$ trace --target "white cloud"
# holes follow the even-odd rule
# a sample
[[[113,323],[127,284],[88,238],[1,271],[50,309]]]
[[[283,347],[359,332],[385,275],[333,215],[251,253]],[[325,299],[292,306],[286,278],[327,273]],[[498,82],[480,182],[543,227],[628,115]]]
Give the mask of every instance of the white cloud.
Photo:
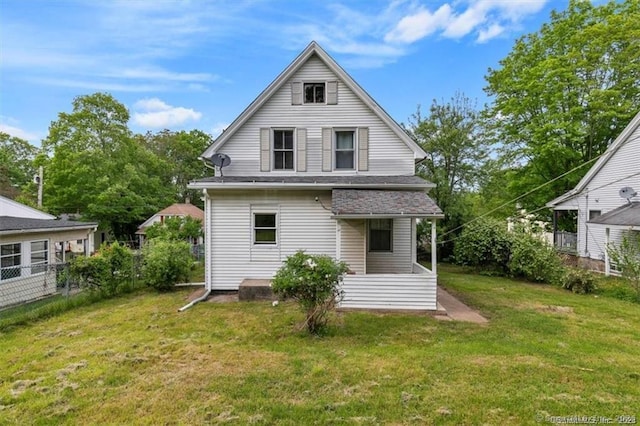
[[[189,108],[179,107],[172,106],[157,98],[150,98],[148,99],[141,99],[134,104],[134,109],[140,111],[133,114],[133,121],[140,126],[148,128],[166,128],[181,125],[189,121],[197,121],[202,117],[201,113]]]
[[[229,126],[229,123],[223,122],[218,122],[212,127],[211,131],[211,135],[215,138],[216,138],[222,134],[225,129]]]
[[[502,34],[505,30],[504,27],[499,24],[494,24],[487,28],[479,30],[478,34],[477,43],[483,43]]]
[[[12,136],[20,138],[28,141],[33,143],[39,141],[40,137],[36,134],[14,126],[6,124],[0,123],[0,132],[6,133]]]
[[[443,4],[434,14],[422,7],[417,13],[403,17],[393,30],[389,32],[385,35],[384,40],[388,42],[411,43],[430,35],[439,30],[446,27],[451,17],[451,7],[447,4]]]

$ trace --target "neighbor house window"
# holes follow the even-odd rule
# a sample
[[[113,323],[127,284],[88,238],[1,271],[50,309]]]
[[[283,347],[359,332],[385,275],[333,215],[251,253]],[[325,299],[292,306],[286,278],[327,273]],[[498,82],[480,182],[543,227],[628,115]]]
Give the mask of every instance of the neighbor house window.
[[[21,275],[21,243],[15,243],[11,244],[4,244],[0,246],[0,280],[6,280],[22,276]]]
[[[304,104],[321,103],[325,103],[325,83],[304,83]]]
[[[31,274],[35,274],[44,272],[48,264],[49,258],[48,245],[48,241],[40,241],[30,242],[31,250],[30,254]]]
[[[276,213],[254,213],[254,244],[269,244],[273,245],[277,243],[277,230]]]
[[[335,131],[335,169],[342,169],[351,170],[355,169],[355,131]]]
[[[294,145],[293,130],[273,130],[274,142],[274,170],[294,170]]]
[[[393,219],[371,219],[369,222],[369,251],[376,252],[392,252]]]

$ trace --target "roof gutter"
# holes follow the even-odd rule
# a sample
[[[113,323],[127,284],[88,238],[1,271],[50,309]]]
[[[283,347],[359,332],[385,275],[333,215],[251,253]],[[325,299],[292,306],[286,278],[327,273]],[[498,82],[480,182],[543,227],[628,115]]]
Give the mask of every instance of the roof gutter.
[[[377,214],[372,213],[352,214],[335,214],[331,217],[334,219],[361,219],[396,218],[402,217],[415,218],[425,218],[440,219],[444,218],[444,215],[436,213],[434,214],[423,214],[407,213],[399,212],[401,213]]]
[[[187,188],[194,189],[254,189],[257,187],[267,189],[290,189],[294,190],[309,189],[326,189],[328,190],[340,188],[346,189],[351,188],[375,188],[379,189],[383,188],[396,189],[421,190],[434,188],[435,184],[430,183],[426,184],[392,184],[380,183],[376,184],[342,183],[300,183],[270,182],[258,182],[254,181],[248,182],[226,182],[194,182],[189,184]]]
[[[46,228],[23,229],[7,230],[0,231],[0,235],[30,234],[31,233],[57,232],[63,231],[84,230],[92,230],[94,233],[97,229],[97,224],[89,227],[85,226],[62,227]]]

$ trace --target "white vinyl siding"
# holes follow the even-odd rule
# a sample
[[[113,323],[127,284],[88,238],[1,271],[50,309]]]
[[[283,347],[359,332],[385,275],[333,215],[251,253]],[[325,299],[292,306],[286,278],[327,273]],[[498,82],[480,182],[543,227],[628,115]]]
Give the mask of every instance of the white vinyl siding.
[[[393,252],[368,252],[366,262],[366,274],[389,273],[412,273],[412,249],[411,245],[412,239],[411,235],[412,229],[411,222],[412,218],[395,218],[393,221]]]
[[[592,179],[585,190],[586,194],[576,197],[574,204],[578,205],[578,255],[604,261],[605,245],[605,226],[600,225],[588,224],[589,211],[599,211],[604,214],[627,203],[625,199],[621,198],[618,193],[622,187],[629,186],[640,192],[640,178],[638,166],[640,162],[640,126],[629,137],[626,143],[625,142]],[[621,241],[623,230],[612,228],[610,232],[610,241],[617,244]]]
[[[336,256],[336,222],[320,203],[315,201],[315,196],[325,205],[331,205],[330,191],[222,191],[210,193],[210,209],[207,213],[211,238],[211,250],[208,250],[212,289],[237,289],[244,278],[269,279],[281,265],[285,258],[299,250],[304,250],[308,253]],[[252,212],[274,212],[277,211],[278,243],[274,245],[252,245]]]
[[[365,268],[366,244],[365,236],[366,228],[364,219],[349,219],[347,220],[340,220],[340,260],[345,262],[349,265],[349,269],[356,274],[365,274]]]
[[[264,175],[270,172],[266,167],[261,168],[260,129],[282,128],[306,128],[307,165],[305,174],[318,175],[334,173],[332,169],[322,170],[322,128],[368,128],[368,163],[366,169],[361,166],[358,173],[369,175],[414,175],[414,155],[412,150],[367,106],[336,77],[323,62],[313,56],[292,78],[291,81],[326,81],[337,81],[339,99],[337,105],[292,105],[292,84],[285,84],[219,149],[232,158],[232,164],[224,169],[225,175]],[[357,158],[362,153],[358,151]],[[289,173],[296,174],[297,170]],[[365,165],[359,162],[358,166]]]

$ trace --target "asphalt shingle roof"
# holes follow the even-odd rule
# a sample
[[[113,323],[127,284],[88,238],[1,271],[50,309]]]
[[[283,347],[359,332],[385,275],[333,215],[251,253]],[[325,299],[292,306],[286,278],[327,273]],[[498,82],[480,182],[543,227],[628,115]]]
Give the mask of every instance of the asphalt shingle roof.
[[[66,228],[88,228],[97,227],[96,223],[51,219],[43,219],[23,218],[7,216],[0,216],[0,231],[36,231],[42,229],[56,229],[63,230]]]
[[[377,190],[341,189],[334,189],[332,192],[332,211],[336,216],[345,215],[391,215],[396,216],[400,215],[415,216],[442,216],[442,211],[430,197],[423,191]]]
[[[595,224],[619,226],[640,226],[640,202],[631,202],[606,213],[591,220],[587,223]]]

